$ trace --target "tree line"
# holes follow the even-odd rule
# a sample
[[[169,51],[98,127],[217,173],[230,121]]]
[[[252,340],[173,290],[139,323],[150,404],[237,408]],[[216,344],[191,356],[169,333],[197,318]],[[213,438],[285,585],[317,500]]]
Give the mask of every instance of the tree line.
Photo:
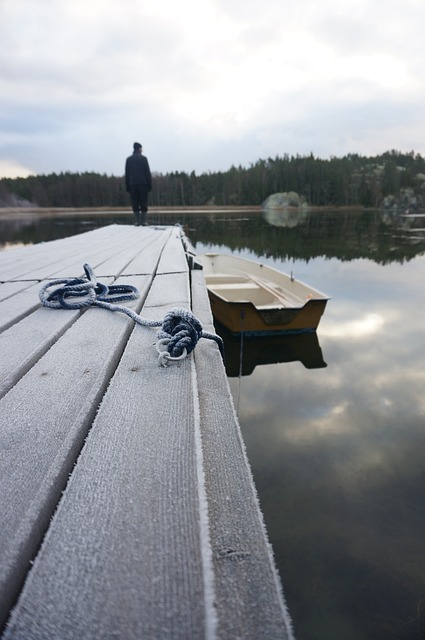
[[[180,206],[259,206],[271,193],[284,192],[297,192],[310,206],[360,206],[373,208],[398,204],[416,207],[425,203],[425,159],[419,154],[412,151],[408,153],[392,150],[377,156],[369,157],[354,154],[326,159],[317,158],[312,154],[305,156],[298,155],[261,159],[247,167],[232,167],[226,171],[207,172],[202,174],[179,172],[153,173],[153,185],[150,201],[151,206],[167,207]],[[125,208],[129,206],[129,198],[126,192],[123,176],[111,176],[91,172],[77,173],[63,172],[14,179],[4,178],[0,180],[0,206],[70,207],[74,208],[99,207]]]

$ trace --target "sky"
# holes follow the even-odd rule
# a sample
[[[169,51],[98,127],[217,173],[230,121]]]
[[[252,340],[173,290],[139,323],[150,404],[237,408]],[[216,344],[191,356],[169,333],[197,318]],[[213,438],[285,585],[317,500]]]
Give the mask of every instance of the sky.
[[[425,155],[425,84],[423,67],[425,59],[425,2],[417,0],[178,0],[0,0],[0,178],[52,173],[91,171],[121,176],[134,141],[139,141],[154,173],[224,171],[233,166],[249,166],[261,158],[311,153],[320,158],[356,153],[369,156],[393,149]]]

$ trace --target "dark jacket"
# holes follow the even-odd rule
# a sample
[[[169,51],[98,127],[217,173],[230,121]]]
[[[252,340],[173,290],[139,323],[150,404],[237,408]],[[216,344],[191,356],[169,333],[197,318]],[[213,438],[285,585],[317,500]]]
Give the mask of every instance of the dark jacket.
[[[125,180],[127,192],[132,185],[143,185],[147,186],[149,192],[152,188],[152,179],[148,161],[146,157],[139,153],[134,152],[133,155],[127,158],[125,168]]]

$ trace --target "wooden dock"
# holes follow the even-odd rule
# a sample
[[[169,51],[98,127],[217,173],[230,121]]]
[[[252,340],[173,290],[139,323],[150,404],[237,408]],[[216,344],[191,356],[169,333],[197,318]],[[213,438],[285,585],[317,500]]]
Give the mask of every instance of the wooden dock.
[[[158,365],[156,330],[135,325],[129,316],[94,307],[82,310],[49,309],[39,304],[41,284],[60,278],[83,277],[83,263],[91,264],[100,282],[135,285],[142,292],[138,299],[125,304],[147,319],[160,319],[172,308],[191,309],[207,331],[214,331],[202,271],[188,268],[180,228],[113,225],[68,238],[0,252],[0,625],[2,640],[207,639],[291,639],[292,631],[231,398],[219,349],[213,341],[201,339],[190,356],[165,368]]]

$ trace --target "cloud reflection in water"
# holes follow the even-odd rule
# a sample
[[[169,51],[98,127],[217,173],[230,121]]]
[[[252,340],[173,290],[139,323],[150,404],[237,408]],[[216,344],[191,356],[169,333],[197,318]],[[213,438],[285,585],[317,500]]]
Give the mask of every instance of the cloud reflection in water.
[[[336,323],[332,326],[329,322],[326,326],[325,330],[321,332],[324,336],[352,339],[362,338],[380,331],[383,327],[384,323],[384,318],[378,314],[374,313],[367,314],[363,317],[355,320]]]
[[[339,264],[337,260],[313,261],[307,268],[314,276],[313,286],[321,286],[332,298],[317,330],[327,368],[307,370],[298,362],[257,367],[250,377],[230,381],[234,392],[240,383],[240,418],[244,437],[298,637],[321,640],[352,639],[419,638],[424,618],[420,603],[425,595],[423,541],[425,526],[425,431],[424,427],[425,405],[425,297],[420,292],[425,273],[425,260],[420,257],[404,265],[391,263],[386,268],[365,260]]]

